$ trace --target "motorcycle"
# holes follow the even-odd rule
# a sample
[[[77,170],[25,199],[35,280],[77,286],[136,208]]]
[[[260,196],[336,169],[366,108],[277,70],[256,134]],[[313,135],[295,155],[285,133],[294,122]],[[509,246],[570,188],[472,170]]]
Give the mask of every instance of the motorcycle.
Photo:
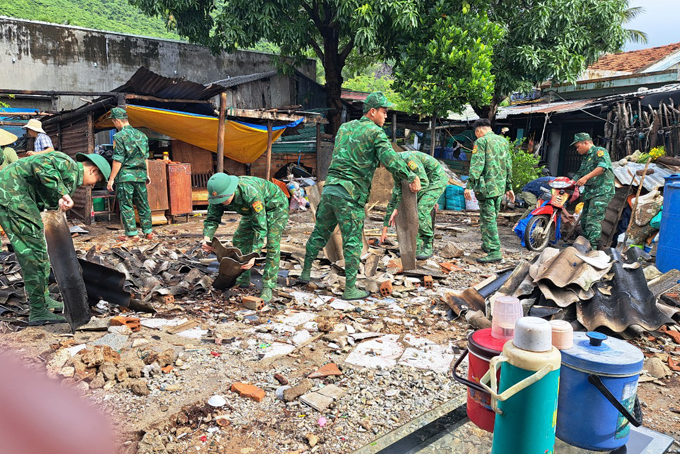
[[[558,177],[549,183],[550,187],[550,200],[544,203],[539,207],[532,211],[526,225],[524,232],[524,242],[527,249],[531,251],[541,251],[549,244],[550,240],[554,237],[553,243],[557,243],[561,237],[560,227],[562,210],[566,210],[566,205],[578,199],[580,193],[576,182],[567,177]]]

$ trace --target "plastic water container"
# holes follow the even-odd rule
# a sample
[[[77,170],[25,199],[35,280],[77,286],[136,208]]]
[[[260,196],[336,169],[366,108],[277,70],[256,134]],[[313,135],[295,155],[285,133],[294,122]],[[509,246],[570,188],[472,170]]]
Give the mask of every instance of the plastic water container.
[[[492,314],[492,336],[497,339],[502,340],[513,339],[515,331],[515,324],[523,315],[523,311],[521,303],[518,298],[510,296],[499,296],[494,299]]]
[[[663,197],[664,196],[662,216],[660,227],[656,258],[656,267],[663,273],[673,269],[680,269],[680,242],[677,240],[680,236],[680,174],[673,174],[666,178]]]

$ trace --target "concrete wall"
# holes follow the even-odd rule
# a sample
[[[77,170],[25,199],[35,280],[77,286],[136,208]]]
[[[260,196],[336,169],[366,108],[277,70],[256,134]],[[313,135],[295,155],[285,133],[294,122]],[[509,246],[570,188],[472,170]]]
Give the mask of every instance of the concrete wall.
[[[183,42],[121,34],[12,18],[0,17],[0,88],[32,90],[81,91],[108,91],[124,84],[141,65],[165,77],[180,77],[204,84],[229,77],[264,72],[274,69],[270,54],[247,51],[238,51],[232,54],[212,55],[207,48]],[[62,97],[57,102],[57,109],[70,109],[82,105],[83,101],[77,97]],[[311,59],[299,70],[310,78],[315,79],[315,62]]]

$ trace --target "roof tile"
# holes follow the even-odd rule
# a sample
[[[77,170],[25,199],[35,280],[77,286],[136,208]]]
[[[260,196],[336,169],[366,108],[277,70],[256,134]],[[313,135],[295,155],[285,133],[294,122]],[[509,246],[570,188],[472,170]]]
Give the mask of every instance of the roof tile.
[[[669,45],[613,54],[608,54],[604,55],[596,62],[587,68],[588,70],[609,71],[618,71],[632,73],[639,72],[668,56],[675,52],[680,50],[680,43],[669,44]]]

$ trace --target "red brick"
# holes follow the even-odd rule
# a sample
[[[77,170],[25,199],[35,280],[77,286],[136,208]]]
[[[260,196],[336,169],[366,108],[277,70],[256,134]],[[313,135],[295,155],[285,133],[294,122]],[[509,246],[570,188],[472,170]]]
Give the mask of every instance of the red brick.
[[[392,293],[393,289],[391,281],[385,281],[381,283],[380,288],[380,292],[381,296],[386,297],[390,296]]]
[[[243,397],[247,397],[259,402],[263,400],[266,394],[264,390],[253,385],[240,382],[232,384],[231,391],[237,393]]]
[[[258,297],[248,295],[248,296],[243,297],[242,302],[243,306],[251,310],[256,310],[258,311],[263,309],[265,305],[264,300]]]
[[[289,381],[281,374],[278,374],[278,373],[274,375],[274,378],[282,385],[288,385]]]
[[[343,374],[335,363],[328,363],[316,371],[307,376],[310,378],[323,378],[329,376],[338,376]]]
[[[141,328],[140,319],[135,317],[116,316],[111,318],[110,322],[110,326],[127,326],[134,332],[140,331]]]
[[[453,264],[454,263],[448,262],[442,262],[444,263],[439,263],[440,268],[446,272],[447,273],[449,273],[453,271],[458,271],[463,270],[463,268]]]
[[[162,372],[166,374],[168,374],[173,370],[173,366],[171,365],[167,365],[169,366],[163,367],[161,368]]]
[[[433,280],[432,276],[426,275],[428,276],[424,276],[423,281],[425,288],[432,289],[433,287]]]
[[[173,295],[163,295],[161,298],[161,302],[165,304],[169,304],[174,303],[175,300]]]

